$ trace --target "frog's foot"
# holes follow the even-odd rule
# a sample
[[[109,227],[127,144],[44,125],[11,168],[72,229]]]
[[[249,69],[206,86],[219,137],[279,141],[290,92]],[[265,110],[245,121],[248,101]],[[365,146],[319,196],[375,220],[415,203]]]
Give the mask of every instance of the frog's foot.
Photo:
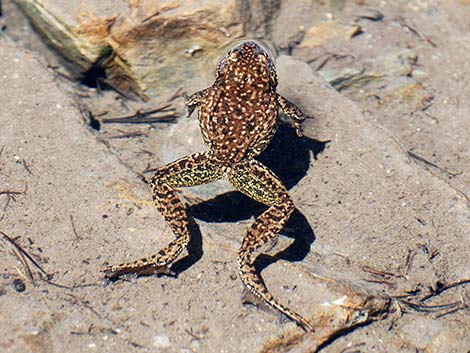
[[[195,93],[190,96],[184,95],[185,103],[185,104],[188,108],[188,113],[186,117],[189,118],[192,114],[197,106],[199,106],[199,105],[204,97],[206,90],[202,90]]]
[[[265,301],[255,295],[252,291],[245,287],[244,288],[241,297],[241,301],[243,305],[252,306],[256,307],[256,308],[266,312],[273,312],[273,308],[268,305]]]
[[[160,264],[151,258],[145,258],[138,260],[134,261],[117,265],[109,266],[102,268],[101,270],[104,274],[105,278],[110,279],[114,279],[119,278],[130,275],[135,275],[139,276],[144,275],[166,275],[172,277],[176,277],[176,273],[171,270],[171,264]]]
[[[268,305],[265,301],[258,297],[251,291],[245,287],[241,296],[241,300],[242,304],[248,306],[252,306],[261,311],[276,315],[278,323],[281,325],[292,321],[292,319],[283,313],[275,309]],[[311,324],[306,320],[301,317],[300,316],[300,320],[303,320],[302,323],[297,323],[300,325],[307,331],[313,331]]]
[[[299,137],[303,137],[302,123],[307,117],[298,107],[289,101],[285,98],[277,94],[277,102],[284,114],[292,120],[292,125],[296,132]]]

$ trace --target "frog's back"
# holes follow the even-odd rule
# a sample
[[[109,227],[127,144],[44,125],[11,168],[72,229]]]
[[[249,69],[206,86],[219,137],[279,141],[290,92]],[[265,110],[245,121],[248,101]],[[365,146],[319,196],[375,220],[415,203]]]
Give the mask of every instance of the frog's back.
[[[212,151],[215,157],[221,164],[228,165],[234,164],[245,158],[257,155],[268,145],[277,128],[277,114],[276,91],[277,79],[271,59],[264,49],[254,42],[244,42],[227,53],[219,65],[215,83],[207,90],[199,108],[199,117],[201,129],[205,142]]]

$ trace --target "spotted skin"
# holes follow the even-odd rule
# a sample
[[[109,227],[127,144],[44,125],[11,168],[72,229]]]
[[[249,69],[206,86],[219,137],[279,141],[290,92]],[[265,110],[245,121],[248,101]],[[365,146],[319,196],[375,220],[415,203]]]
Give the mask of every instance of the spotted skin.
[[[282,182],[266,167],[255,159],[269,144],[278,126],[278,112],[279,108],[290,118],[298,136],[302,136],[301,123],[306,117],[295,105],[276,93],[276,89],[278,81],[276,71],[271,57],[257,42],[245,41],[231,49],[222,59],[217,68],[215,81],[213,85],[186,98],[189,117],[197,107],[201,132],[208,151],[187,156],[160,168],[150,182],[155,204],[174,232],[176,239],[152,256],[138,260],[104,268],[105,276],[109,278],[116,277],[129,273],[162,273],[171,274],[170,266],[186,246],[190,239],[188,214],[175,192],[175,188],[204,184],[225,177],[241,192],[251,198],[268,206],[267,210],[259,216],[249,228],[238,253],[238,264],[240,277],[245,286],[257,297],[282,313],[306,330],[313,331],[313,326],[309,321],[277,301],[268,290],[254,266],[255,254],[265,244],[271,240],[275,239],[295,208],[292,199]]]

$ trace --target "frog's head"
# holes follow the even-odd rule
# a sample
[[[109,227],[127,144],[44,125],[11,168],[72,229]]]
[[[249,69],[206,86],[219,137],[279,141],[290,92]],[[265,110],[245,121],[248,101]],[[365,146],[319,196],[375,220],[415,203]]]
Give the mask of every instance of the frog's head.
[[[240,83],[247,83],[249,84],[254,82],[267,84],[275,88],[277,86],[278,80],[273,60],[268,50],[260,43],[256,41],[243,41],[232,47],[224,56],[221,60],[217,68],[216,77],[225,81],[232,81]]]

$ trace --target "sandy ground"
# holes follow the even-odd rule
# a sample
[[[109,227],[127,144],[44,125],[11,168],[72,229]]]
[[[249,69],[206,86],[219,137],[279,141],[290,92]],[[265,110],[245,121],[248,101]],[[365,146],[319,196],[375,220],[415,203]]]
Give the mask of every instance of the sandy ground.
[[[5,37],[0,35],[0,230],[20,244],[53,278],[54,285],[39,279],[38,270],[32,267],[34,282],[4,237],[0,251],[0,348],[8,352],[258,352],[268,339],[281,336],[296,325],[279,321],[278,315],[241,304],[242,285],[237,277],[236,254],[246,228],[264,208],[236,194],[223,182],[195,190],[182,191],[199,226],[191,250],[193,255],[177,264],[178,278],[146,277],[104,285],[99,268],[105,264],[150,254],[174,237],[150,201],[150,192],[137,174],[150,164],[154,167],[203,148],[195,117],[170,125],[134,128],[147,136],[124,140],[111,139],[118,129],[110,126],[97,133],[86,124],[69,92],[40,59]],[[316,118],[306,122],[304,139],[298,139],[289,127],[282,126],[272,145],[261,159],[285,181],[298,209],[273,253],[291,245],[294,238],[302,240],[288,262],[283,257],[263,270],[263,277],[274,294],[307,317],[312,311],[319,284],[307,277],[310,272],[325,272],[359,282],[390,296],[427,297],[424,310],[395,307],[388,317],[340,336],[321,350],[325,352],[470,352],[470,290],[464,285],[446,289],[450,284],[470,279],[470,207],[465,192],[470,189],[467,163],[468,129],[467,102],[452,106],[452,119],[439,118],[439,130],[430,124],[421,134],[402,117],[387,125],[383,119],[398,110],[365,109],[361,97],[340,95],[313,72],[311,65],[284,55],[278,61],[280,92]],[[432,115],[446,114],[450,97],[465,95],[466,81],[446,85],[446,75],[429,63],[430,86],[439,88]],[[455,181],[408,156],[418,132],[422,154],[431,147],[439,151],[436,163],[448,158],[444,168],[463,172]],[[458,45],[440,41],[437,32],[433,39],[459,53]],[[457,311],[432,306],[458,302]],[[456,53],[455,61],[464,60]]]

